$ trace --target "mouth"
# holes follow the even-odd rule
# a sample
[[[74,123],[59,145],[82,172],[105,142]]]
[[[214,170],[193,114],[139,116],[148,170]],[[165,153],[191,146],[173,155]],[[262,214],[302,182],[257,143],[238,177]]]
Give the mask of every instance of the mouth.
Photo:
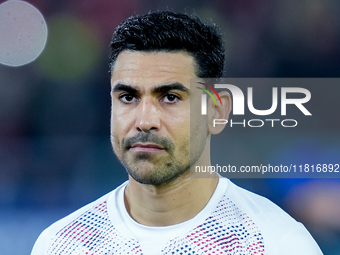
[[[165,149],[158,145],[150,143],[136,143],[131,146],[129,150],[133,152],[137,152],[152,153],[162,152],[166,150]]]

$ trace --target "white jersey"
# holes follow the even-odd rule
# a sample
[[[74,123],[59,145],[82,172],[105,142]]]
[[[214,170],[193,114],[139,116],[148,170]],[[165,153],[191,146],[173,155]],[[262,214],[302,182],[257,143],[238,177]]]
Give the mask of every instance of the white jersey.
[[[314,255],[322,254],[321,250],[303,225],[297,222],[280,208],[265,198],[238,187],[229,180],[221,177],[213,195],[205,207],[194,218],[176,225],[164,227],[151,227],[142,225],[134,221],[126,211],[124,203],[124,190],[128,182],[126,182],[108,194],[87,205],[55,223],[42,232],[35,244],[31,255],[109,255],[113,254],[146,255],[160,254],[164,255],[173,254],[194,255],[198,254],[259,255],[299,255],[303,254]]]

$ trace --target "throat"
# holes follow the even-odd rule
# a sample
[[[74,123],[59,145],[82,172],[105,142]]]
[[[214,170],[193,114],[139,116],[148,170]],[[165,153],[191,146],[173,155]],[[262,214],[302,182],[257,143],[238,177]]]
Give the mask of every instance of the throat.
[[[180,183],[171,185],[171,187],[156,187],[152,185],[146,185],[135,182],[131,179],[125,190],[124,199],[126,209],[130,216],[138,223],[148,226],[168,226],[178,224],[188,220],[196,216],[206,205],[208,203],[216,188],[218,183],[218,178],[187,178]]]

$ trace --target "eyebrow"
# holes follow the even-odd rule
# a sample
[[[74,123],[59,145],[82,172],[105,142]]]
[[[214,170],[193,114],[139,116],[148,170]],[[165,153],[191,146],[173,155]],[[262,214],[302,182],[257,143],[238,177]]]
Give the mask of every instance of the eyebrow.
[[[188,94],[189,94],[189,90],[183,84],[179,83],[172,83],[172,84],[156,86],[156,87],[152,89],[152,92],[155,93],[163,93],[172,90],[177,90],[182,91]]]
[[[121,91],[125,91],[131,94],[136,94],[139,90],[138,88],[130,85],[126,85],[121,83],[119,83],[115,85],[112,90],[113,94],[115,92]]]
[[[164,93],[168,91],[175,90],[183,91],[184,92],[188,94],[190,94],[188,88],[186,88],[183,84],[176,82],[178,83],[173,83],[165,85],[160,85],[153,88],[152,88],[151,92],[154,93]],[[140,91],[139,88],[131,85],[121,84],[123,83],[118,83],[113,87],[112,92],[125,91],[132,94],[136,94]]]

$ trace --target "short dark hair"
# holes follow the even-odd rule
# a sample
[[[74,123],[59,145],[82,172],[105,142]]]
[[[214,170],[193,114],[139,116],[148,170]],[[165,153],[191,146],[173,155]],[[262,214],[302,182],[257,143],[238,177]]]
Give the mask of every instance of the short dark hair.
[[[122,22],[116,29],[111,40],[109,57],[110,61],[110,71],[112,75],[115,62],[120,52],[126,50],[152,52],[158,51],[165,52],[187,51],[194,58],[198,67],[196,71],[196,75],[201,78],[218,78],[222,77],[225,58],[225,52],[221,34],[219,28],[214,24],[205,24],[196,16],[191,16],[168,11],[150,12],[141,16],[132,16]]]

